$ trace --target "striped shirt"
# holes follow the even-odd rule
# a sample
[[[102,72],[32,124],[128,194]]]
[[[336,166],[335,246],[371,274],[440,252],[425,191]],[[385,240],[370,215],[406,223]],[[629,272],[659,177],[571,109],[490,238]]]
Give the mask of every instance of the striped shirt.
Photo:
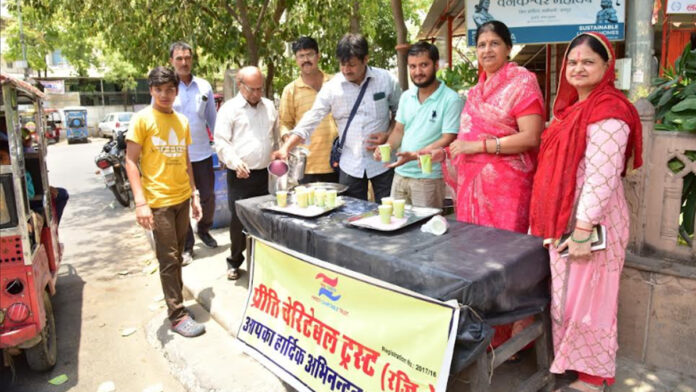
[[[310,110],[317,96],[317,91],[303,81],[301,77],[285,86],[283,90],[279,109],[280,131],[281,136],[292,131],[306,112]],[[312,135],[310,145],[305,145],[311,153],[307,158],[305,174],[317,174],[332,173],[333,171],[329,161],[332,144],[338,133],[334,118],[330,114],[323,118]],[[331,79],[331,75],[322,72],[324,84]]]
[[[373,133],[387,131],[392,117],[397,111],[401,90],[396,79],[385,70],[379,68],[367,67],[366,76],[360,85],[347,81],[341,73],[337,74],[328,82],[323,85],[310,111],[305,114],[292,132],[308,142],[316,127],[327,114],[331,113],[336,121],[339,131],[339,135],[343,133],[352,108],[359,94],[361,87],[369,78],[370,82],[348,131],[340,162],[341,170],[353,177],[361,178],[366,174],[369,179],[387,171],[382,162],[374,161],[372,152],[366,150],[365,142],[368,136]]]

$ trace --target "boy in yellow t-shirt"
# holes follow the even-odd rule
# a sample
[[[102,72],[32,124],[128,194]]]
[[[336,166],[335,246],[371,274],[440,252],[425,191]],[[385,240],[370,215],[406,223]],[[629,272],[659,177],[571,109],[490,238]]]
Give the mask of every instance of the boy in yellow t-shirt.
[[[204,325],[197,323],[187,312],[183,305],[182,285],[182,254],[189,225],[189,204],[195,219],[200,219],[200,206],[186,146],[192,142],[186,117],[173,111],[172,107],[178,92],[179,78],[172,70],[160,66],[152,70],[147,77],[153,104],[137,113],[132,119],[126,136],[127,144],[126,169],[136,205],[136,217],[138,224],[147,230],[152,230],[155,242],[161,282],[172,330],[186,337],[198,336],[205,332]]]

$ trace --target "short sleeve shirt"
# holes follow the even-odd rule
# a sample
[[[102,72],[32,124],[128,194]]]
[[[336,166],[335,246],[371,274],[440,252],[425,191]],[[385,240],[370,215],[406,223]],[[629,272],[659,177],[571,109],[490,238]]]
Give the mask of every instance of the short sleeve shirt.
[[[179,204],[190,198],[191,190],[187,168],[187,148],[191,141],[190,132],[188,122],[184,115],[176,112],[164,113],[149,106],[134,115],[126,135],[126,139],[141,145],[140,166],[143,190],[149,206],[153,208],[160,208]]]
[[[396,121],[404,125],[404,133],[400,148],[401,152],[412,152],[417,151],[436,141],[445,133],[458,133],[460,116],[463,108],[463,102],[457,93],[451,90],[440,80],[440,87],[421,104],[418,98],[418,88],[412,88],[403,93],[401,97],[396,117]],[[396,168],[396,173],[402,176],[412,178],[442,178],[441,163],[433,163],[431,174],[423,174],[416,160],[410,162]]]

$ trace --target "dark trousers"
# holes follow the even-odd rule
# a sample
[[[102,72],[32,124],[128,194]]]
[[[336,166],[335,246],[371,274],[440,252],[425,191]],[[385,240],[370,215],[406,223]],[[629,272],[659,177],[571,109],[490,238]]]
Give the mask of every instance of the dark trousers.
[[[69,199],[69,195],[66,189],[60,187],[56,187],[57,193],[56,197],[53,200],[55,204],[56,213],[57,219],[57,224],[60,224],[60,221],[63,214],[64,209]]]
[[[268,194],[268,173],[266,169],[258,170],[251,170],[250,176],[245,179],[238,179],[235,171],[227,169],[228,203],[231,217],[229,229],[230,231],[231,255],[227,260],[228,264],[228,268],[239,268],[244,260],[244,252],[246,248],[246,241],[245,236],[242,231],[243,226],[237,215],[236,208],[236,201],[257,196]]]
[[[313,174],[305,174],[302,180],[300,180],[300,184],[306,184],[314,182],[325,182],[336,183],[339,181],[339,177],[338,173],[332,172],[333,173]]]
[[[390,195],[394,171],[391,169],[383,173],[372,178],[368,179],[365,172],[363,174],[363,178],[359,178],[351,176],[341,170],[340,169],[339,181],[340,183],[348,186],[348,188],[344,194],[344,195],[364,200],[367,200],[368,182],[369,180],[372,184],[376,201],[379,203],[381,199]]]
[[[152,209],[154,220],[154,228],[153,232],[156,248],[156,254],[159,264],[159,271],[162,288],[168,310],[168,316],[173,325],[185,317],[185,311],[183,303],[182,254],[189,224],[189,211],[190,199],[176,205]]]
[[[215,175],[213,167],[213,162],[212,157],[196,162],[192,162],[192,166],[196,188],[199,189],[202,214],[201,218],[198,222],[197,227],[198,233],[207,233],[210,229],[213,223],[215,207],[215,196],[214,192],[215,180]],[[192,251],[195,241],[192,228],[189,222],[189,228],[186,239],[185,251]]]

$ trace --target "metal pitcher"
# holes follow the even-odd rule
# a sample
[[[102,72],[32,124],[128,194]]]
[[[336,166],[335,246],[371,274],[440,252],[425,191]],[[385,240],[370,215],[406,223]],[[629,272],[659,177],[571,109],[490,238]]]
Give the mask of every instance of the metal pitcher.
[[[278,160],[270,163],[267,169],[268,173],[268,192],[271,194],[275,194],[276,191],[288,189],[288,167],[286,163]],[[279,166],[273,166],[276,164],[282,164]],[[283,164],[285,167],[283,168]]]
[[[288,153],[288,165],[289,167],[287,175],[288,177],[288,184],[290,187],[298,185],[303,178],[306,165],[306,159],[309,154],[309,150],[303,147],[296,147]]]
[[[305,147],[297,147],[288,153],[287,170],[272,170],[271,166],[273,162],[269,165],[268,172],[268,190],[270,194],[275,194],[276,191],[281,190],[287,190],[299,184],[299,182],[304,176],[304,172],[306,165],[306,159],[310,152]]]

